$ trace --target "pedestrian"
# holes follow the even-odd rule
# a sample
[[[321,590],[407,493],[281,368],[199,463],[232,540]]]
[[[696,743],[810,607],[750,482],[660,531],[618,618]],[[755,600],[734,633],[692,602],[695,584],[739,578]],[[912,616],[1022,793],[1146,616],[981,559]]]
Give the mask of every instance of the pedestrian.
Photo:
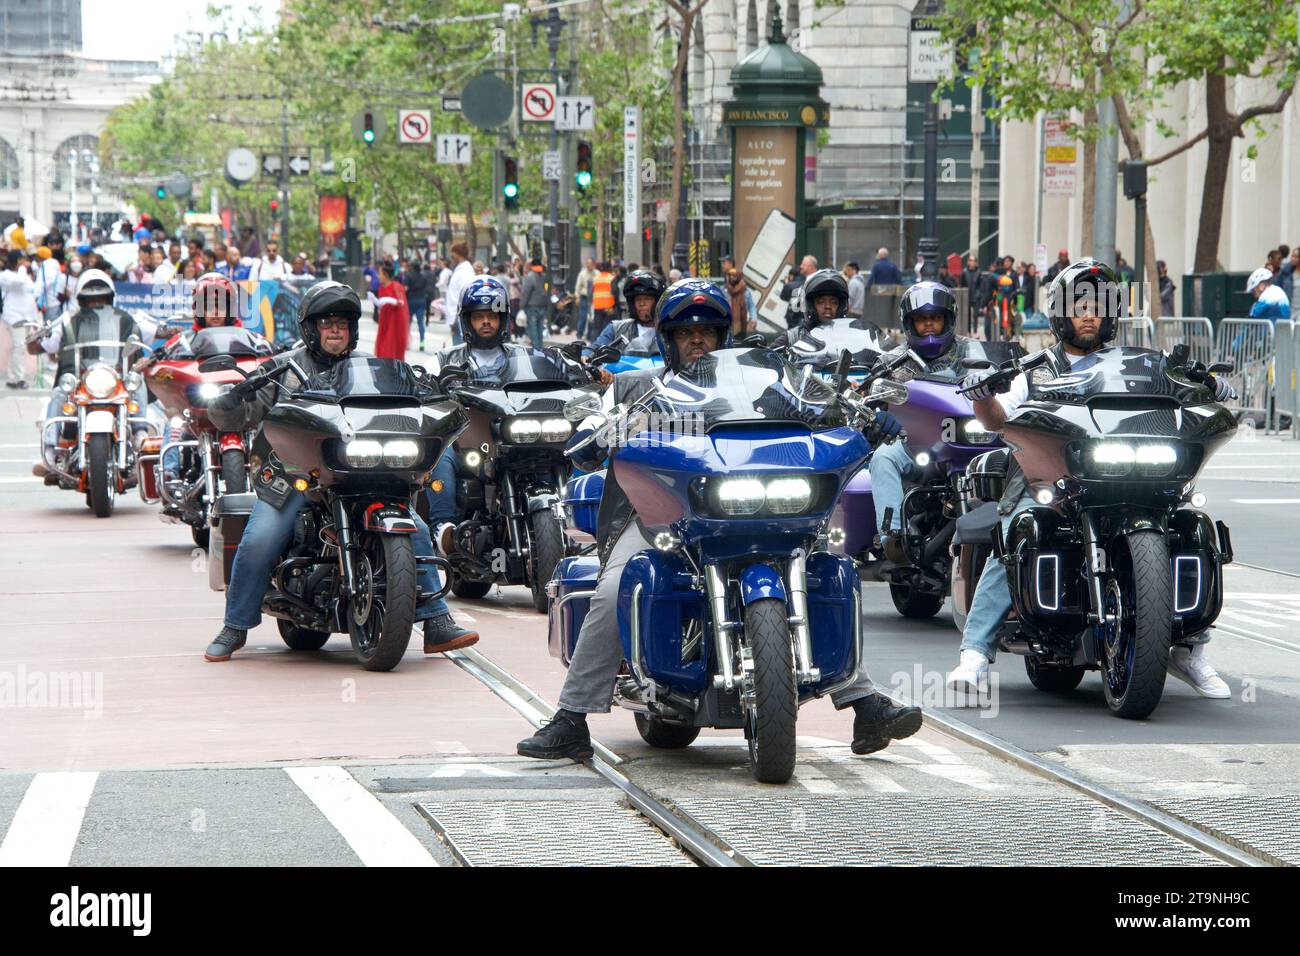
[[[245,255],[251,259],[257,259],[261,257],[261,247],[260,243],[251,227],[244,227],[241,231],[240,244],[244,251]]]
[[[386,261],[379,266],[380,283],[378,294],[370,293],[371,302],[377,308],[379,328],[377,332],[374,353],[376,357],[404,361],[409,340],[410,313],[405,288],[396,280],[394,264]]]
[[[723,258],[721,265],[727,293],[730,301],[732,318],[732,335],[735,340],[751,331],[752,324],[748,307],[749,292],[747,282],[731,256]]]
[[[216,270],[219,274],[227,277],[232,281],[242,281],[249,278],[250,267],[246,264],[241,254],[241,249],[237,246],[232,244],[227,247],[227,253],[225,261],[217,264]]]
[[[541,260],[535,257],[530,261],[528,273],[523,282],[522,289],[522,308],[526,317],[528,335],[533,348],[540,350],[543,346],[543,334],[549,301],[549,286]],[[604,288],[612,309],[612,295],[607,281]],[[602,274],[607,275],[602,268]]]
[[[797,326],[803,321],[804,307],[802,287],[807,277],[817,271],[818,265],[816,258],[811,255],[805,255],[800,262],[798,274],[784,284],[779,297],[788,303],[786,316],[787,328],[793,328]]]
[[[1167,270],[1167,263],[1163,260],[1157,260],[1158,288],[1161,316],[1172,317],[1176,314],[1175,307],[1175,284],[1169,276]]]
[[[267,243],[267,254],[256,261],[249,277],[260,281],[283,280],[289,273],[289,267],[278,251],[278,242],[270,239]]]
[[[1265,265],[1272,275],[1274,284],[1277,284],[1280,277],[1281,266],[1286,256],[1281,247],[1270,250],[1267,254]]]
[[[1050,285],[1058,273],[1070,265],[1069,253],[1067,248],[1061,248],[1058,252],[1058,259],[1050,266],[1045,274],[1044,280],[1046,284]]]
[[[451,260],[453,267],[450,274],[444,299],[444,309],[451,331],[453,346],[462,344],[458,318],[460,302],[464,291],[475,278],[474,264],[469,260],[468,244],[462,240],[453,243],[450,250]]]
[[[957,284],[957,278],[950,273],[946,259],[940,262],[937,280],[949,289],[956,288]]]
[[[30,261],[24,250],[12,248],[6,254],[5,269],[0,275],[0,300],[3,310],[0,314],[0,324],[4,325],[10,341],[10,349],[6,387],[12,389],[28,389],[27,375],[26,346],[27,330],[37,327],[38,317],[35,283],[30,273]]]
[[[141,242],[138,247],[139,251],[139,257],[135,265],[127,270],[127,280],[133,283],[152,284],[153,275],[152,258],[152,248],[151,243],[147,240]]]
[[[574,293],[577,299],[578,319],[576,334],[579,339],[586,339],[587,328],[591,315],[591,293],[592,283],[597,273],[594,258],[588,257],[585,261],[583,269],[579,271],[575,281]]]
[[[417,325],[420,352],[425,352],[425,334],[430,274],[422,269],[418,259],[411,259],[407,268],[406,291],[409,309]]]
[[[1271,272],[1265,267],[1254,271],[1247,280],[1245,291],[1254,297],[1255,301],[1250,312],[1250,318],[1263,318],[1275,322],[1279,319],[1289,320],[1291,314],[1290,303],[1281,288],[1273,284]]]
[[[66,291],[67,280],[48,246],[44,244],[38,248],[33,272],[37,308],[43,322],[48,323],[63,312],[63,304],[67,299]]]
[[[859,265],[856,261],[848,261],[845,266],[843,271],[848,284],[849,296],[847,311],[848,316],[854,318],[861,318],[865,311],[866,279],[861,273]]]
[[[904,284],[901,270],[890,260],[888,248],[882,247],[877,250],[876,259],[869,272],[866,284],[868,288],[875,286],[896,286]]]
[[[592,315],[588,328],[589,337],[594,341],[600,334],[608,323],[614,319],[617,302],[614,292],[614,277],[608,262],[603,261],[596,264],[597,273],[592,281],[592,296],[591,301]]]
[[[1300,269],[1300,247],[1288,249],[1288,255],[1281,267],[1281,273],[1279,281],[1279,285],[1290,300],[1294,298],[1295,278]]]
[[[201,260],[204,246],[204,239],[200,236],[193,236],[187,242],[187,258]]]
[[[476,276],[484,275],[486,272],[486,267],[482,260],[475,260],[473,263],[474,272]]]
[[[981,272],[979,268],[977,257],[973,254],[969,254],[966,258],[964,267],[959,277],[959,287],[967,290],[966,318],[967,328],[967,334],[974,336],[978,327],[976,302],[977,292]]]
[[[1116,254],[1116,265],[1115,272],[1121,283],[1126,284],[1132,283],[1134,277],[1134,273],[1131,267],[1126,261],[1121,253],[1117,249]],[[1127,301],[1127,290],[1124,294]]]
[[[22,215],[18,215],[13,222],[4,229],[4,239],[10,250],[25,252],[28,242],[25,231],[25,219]]]

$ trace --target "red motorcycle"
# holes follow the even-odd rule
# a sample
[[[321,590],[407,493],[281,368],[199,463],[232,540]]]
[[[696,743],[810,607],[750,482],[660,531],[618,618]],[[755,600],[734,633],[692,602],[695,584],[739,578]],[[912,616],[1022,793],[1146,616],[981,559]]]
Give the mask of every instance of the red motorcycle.
[[[255,432],[222,432],[208,419],[207,404],[237,383],[275,353],[265,338],[239,326],[217,326],[183,334],[137,366],[170,422],[162,437],[146,439],[138,459],[140,497],[147,503],[162,502],[164,517],[190,525],[195,544],[207,549],[214,504],[221,495],[244,493],[249,489],[248,457]],[[218,355],[231,355],[244,374],[233,371],[200,372],[200,362]]]

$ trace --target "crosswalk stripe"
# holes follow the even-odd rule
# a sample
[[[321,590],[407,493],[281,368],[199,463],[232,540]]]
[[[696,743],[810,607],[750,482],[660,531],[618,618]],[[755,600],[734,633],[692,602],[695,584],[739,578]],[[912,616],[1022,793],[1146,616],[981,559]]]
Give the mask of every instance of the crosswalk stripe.
[[[98,776],[98,772],[39,772],[32,779],[0,845],[0,867],[68,866]]]
[[[439,865],[428,851],[393,815],[384,805],[341,766],[284,768],[286,772],[353,849],[365,866],[405,866],[434,867]]]

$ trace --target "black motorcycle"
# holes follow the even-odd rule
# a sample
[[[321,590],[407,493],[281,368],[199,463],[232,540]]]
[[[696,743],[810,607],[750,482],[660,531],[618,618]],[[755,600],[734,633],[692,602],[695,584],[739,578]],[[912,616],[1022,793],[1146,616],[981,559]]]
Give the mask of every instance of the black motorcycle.
[[[996,451],[974,460],[968,470],[966,488],[976,507],[958,521],[957,576],[952,595],[962,617],[969,609],[982,568],[976,553],[985,545],[1006,566],[1015,615],[998,634],[1001,649],[1024,655],[1029,679],[1041,691],[1068,691],[1077,686],[1088,669],[1100,669],[1107,706],[1117,716],[1139,719],[1149,716],[1161,700],[1171,646],[1213,625],[1222,607],[1222,566],[1233,559],[1228,528],[1199,510],[1206,502],[1194,485],[1207,460],[1237,431],[1237,416],[1215,400],[1214,373],[1231,371],[1231,366],[1188,363],[1184,346],[1169,355],[1138,348],[1114,347],[1095,352],[1068,372],[1040,384],[1033,399],[1020,404],[1001,433],[1024,473],[1035,506],[1017,515],[1004,536],[993,504],[1003,491]],[[1045,364],[1046,352],[1002,364],[989,383],[995,385]]]
[[[250,463],[253,478],[272,501],[283,501],[294,489],[304,494],[311,504],[299,514],[291,546],[275,570],[261,610],[277,619],[283,641],[294,650],[319,650],[334,632],[348,632],[357,659],[366,670],[388,671],[398,664],[410,641],[418,600],[427,597],[416,584],[419,564],[447,565],[442,558],[415,556],[411,537],[417,530],[411,502],[447,446],[466,425],[465,411],[424,371],[386,358],[352,357],[309,379],[293,362],[248,377],[276,380],[291,368],[307,384],[292,393],[287,389],[266,417]],[[211,552],[224,584],[255,495],[224,495],[214,508],[218,520],[211,537]],[[199,367],[205,372],[234,365],[231,356],[218,356]]]
[[[483,371],[452,366],[439,373],[468,414],[468,425],[456,441],[458,521],[454,534],[455,548],[449,558],[452,574],[451,591],[461,598],[483,598],[495,583],[530,586],[535,609],[544,613],[547,607],[546,585],[566,550],[561,499],[570,468],[563,451],[574,426],[564,415],[565,404],[591,390],[573,383],[586,374],[574,357],[582,343],[564,351],[551,351],[571,371],[567,372],[545,355],[532,352],[507,354],[506,364]],[[591,364],[618,359],[617,349],[602,349]]]

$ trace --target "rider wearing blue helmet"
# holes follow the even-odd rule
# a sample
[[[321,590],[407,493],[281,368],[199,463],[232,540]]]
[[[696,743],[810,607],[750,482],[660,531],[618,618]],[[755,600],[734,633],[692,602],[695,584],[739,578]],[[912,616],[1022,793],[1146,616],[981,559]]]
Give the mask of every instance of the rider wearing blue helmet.
[[[610,711],[615,681],[624,658],[616,617],[623,568],[636,553],[654,546],[618,481],[617,458],[611,457],[597,519],[597,540],[600,569],[559,700],[557,715],[534,735],[518,743],[518,754],[542,759],[583,758],[593,753],[585,715]],[[604,395],[606,414],[620,403],[633,403],[660,384],[671,385],[679,378],[698,390],[712,387],[696,363],[712,351],[731,347],[731,309],[727,293],[705,280],[683,279],[669,287],[658,302],[658,336],[665,363],[663,367],[621,373]],[[890,739],[908,737],[918,729],[922,720],[918,708],[900,708],[878,692],[864,671],[854,685],[832,696],[837,708],[854,707],[853,750],[863,755],[885,747]],[[589,471],[602,465],[610,450],[591,438],[604,419],[595,415],[583,422],[570,442],[570,456],[577,466]],[[892,434],[898,434],[898,424],[883,413],[877,423],[892,421]]]

